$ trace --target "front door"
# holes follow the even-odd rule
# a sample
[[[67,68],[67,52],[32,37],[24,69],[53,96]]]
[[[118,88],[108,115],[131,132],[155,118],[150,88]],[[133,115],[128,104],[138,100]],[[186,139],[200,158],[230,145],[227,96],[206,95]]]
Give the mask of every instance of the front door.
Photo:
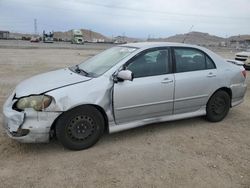
[[[159,49],[153,49],[142,53],[128,62],[125,68],[131,70],[134,75],[134,81],[127,81],[119,82],[114,84],[113,97],[113,103],[115,118],[117,124],[139,120],[166,115],[169,115],[173,113],[174,82],[174,77],[172,73],[172,68],[169,55],[169,50],[165,48]]]

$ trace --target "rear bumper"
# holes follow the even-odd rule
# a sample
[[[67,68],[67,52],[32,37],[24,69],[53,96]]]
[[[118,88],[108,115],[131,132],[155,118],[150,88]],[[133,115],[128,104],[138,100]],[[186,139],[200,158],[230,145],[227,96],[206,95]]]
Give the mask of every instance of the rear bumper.
[[[241,83],[243,84],[235,84],[231,86],[232,96],[231,106],[233,107],[237,105],[238,105],[244,101],[244,96],[246,92],[247,88],[247,84],[245,83]]]

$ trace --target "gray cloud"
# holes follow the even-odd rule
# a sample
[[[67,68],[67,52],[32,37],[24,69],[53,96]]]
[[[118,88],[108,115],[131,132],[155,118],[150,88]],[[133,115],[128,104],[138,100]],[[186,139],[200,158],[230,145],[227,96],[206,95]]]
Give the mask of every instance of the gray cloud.
[[[146,37],[149,35],[156,37],[163,37],[178,33],[183,33],[188,32],[189,28],[194,25],[193,30],[205,32],[221,36],[242,34],[249,33],[250,29],[250,13],[249,9],[250,5],[250,1],[246,0],[237,0],[239,1],[229,0],[222,1],[212,0],[205,1],[197,0],[177,0],[173,1],[159,0],[148,0],[138,1],[126,0],[128,1],[114,0],[99,1],[91,0],[39,0],[35,1],[29,0],[0,0],[0,29],[7,30],[33,33],[33,21],[35,17],[38,21],[38,27],[40,34],[44,28],[46,31],[66,30],[76,28],[86,28],[101,32],[109,36],[114,35],[120,35],[124,34],[136,37]]]

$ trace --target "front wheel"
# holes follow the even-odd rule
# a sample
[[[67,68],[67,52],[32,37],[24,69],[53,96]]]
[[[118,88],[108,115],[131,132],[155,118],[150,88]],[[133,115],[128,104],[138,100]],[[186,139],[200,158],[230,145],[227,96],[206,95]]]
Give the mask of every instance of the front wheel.
[[[104,129],[104,119],[102,115],[95,107],[91,106],[80,106],[68,111],[63,113],[61,117],[58,120],[56,124],[56,134],[58,139],[63,145],[65,147],[72,150],[79,150],[86,149],[94,145],[99,139],[103,133]]]
[[[230,97],[227,92],[220,90],[218,91],[212,95],[212,96],[209,100],[206,107],[206,116],[207,120],[211,121],[212,122],[217,122],[223,120],[226,116],[227,115],[230,108]]]

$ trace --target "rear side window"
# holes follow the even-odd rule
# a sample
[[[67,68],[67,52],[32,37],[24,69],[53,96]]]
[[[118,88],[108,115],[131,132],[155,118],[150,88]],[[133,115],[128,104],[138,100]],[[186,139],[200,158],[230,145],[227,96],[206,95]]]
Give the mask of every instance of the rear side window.
[[[174,53],[176,65],[176,72],[183,72],[196,71],[200,70],[211,69],[215,68],[214,64],[210,58],[204,53],[198,50],[190,48],[176,48],[175,50],[174,48]]]
[[[207,69],[212,69],[216,68],[214,63],[207,55],[206,58]]]

